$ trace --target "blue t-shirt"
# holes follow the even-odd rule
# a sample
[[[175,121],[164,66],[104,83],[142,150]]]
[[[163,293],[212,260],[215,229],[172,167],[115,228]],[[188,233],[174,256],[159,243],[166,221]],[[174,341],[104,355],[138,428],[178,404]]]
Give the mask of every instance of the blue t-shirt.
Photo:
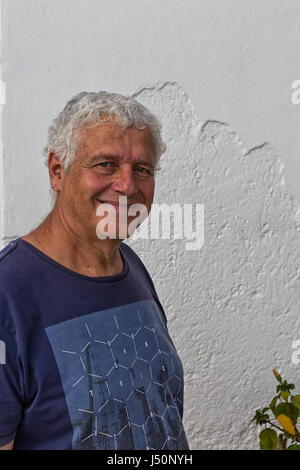
[[[183,368],[174,345],[168,333],[166,317],[158,298],[152,281],[142,262],[128,245],[121,243],[120,248],[123,264],[122,272],[114,276],[94,277],[82,275],[64,267],[24,240],[17,238],[0,252],[0,447],[15,438],[14,449],[189,449],[182,423],[183,407]]]

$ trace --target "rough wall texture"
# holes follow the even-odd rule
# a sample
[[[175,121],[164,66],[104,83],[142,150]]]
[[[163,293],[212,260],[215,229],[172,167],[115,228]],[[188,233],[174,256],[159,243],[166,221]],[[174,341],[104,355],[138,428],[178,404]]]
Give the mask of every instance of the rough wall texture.
[[[205,242],[201,251],[185,251],[185,240],[137,240],[131,243],[149,268],[168,316],[169,327],[184,364],[185,372],[185,425],[192,449],[253,449],[258,447],[257,430],[250,422],[256,408],[268,405],[275,389],[272,368],[276,367],[300,387],[299,371],[291,361],[292,341],[300,338],[300,283],[299,279],[300,235],[292,199],[287,193],[282,175],[282,163],[267,143],[248,151],[227,124],[211,121],[201,125],[185,92],[174,83],[141,90],[137,95],[138,100],[149,107],[161,117],[168,150],[161,160],[161,169],[157,178],[156,202],[205,203]]]

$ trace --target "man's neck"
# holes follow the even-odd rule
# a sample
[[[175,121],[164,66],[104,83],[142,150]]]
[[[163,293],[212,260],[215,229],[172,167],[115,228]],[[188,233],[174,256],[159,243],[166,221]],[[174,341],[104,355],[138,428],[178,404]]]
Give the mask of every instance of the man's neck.
[[[55,206],[52,211],[42,223],[33,231],[21,238],[30,243],[42,252],[60,264],[78,273],[89,276],[106,276],[118,274],[122,271],[123,266],[119,250],[120,240],[99,240],[101,239],[90,240],[79,234],[72,232],[64,222],[58,209]]]

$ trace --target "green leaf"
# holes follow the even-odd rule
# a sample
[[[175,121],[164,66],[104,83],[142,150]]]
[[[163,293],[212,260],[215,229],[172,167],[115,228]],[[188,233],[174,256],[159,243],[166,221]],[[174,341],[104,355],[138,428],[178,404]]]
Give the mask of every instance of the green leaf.
[[[295,407],[295,406],[290,403],[287,405],[289,405],[290,413],[291,418],[294,424],[297,424],[297,422],[300,410]]]
[[[292,397],[291,400],[292,404],[298,409],[300,410],[300,395],[296,395]]]
[[[281,397],[286,401],[287,401],[289,396],[290,396],[290,392],[288,391],[286,391],[282,390],[281,393]]]
[[[270,409],[272,409],[276,407],[276,404],[279,397],[277,396],[275,396],[271,402],[269,406]]]
[[[289,403],[280,403],[276,408],[272,410],[275,416],[276,417],[281,414],[283,414],[289,416],[292,420],[295,425],[296,423],[299,415],[299,411],[293,404]]]
[[[267,423],[269,420],[270,419],[268,414],[264,413],[263,410],[256,410],[256,414],[255,415],[251,421],[256,421],[256,425],[257,424],[261,425]]]
[[[265,428],[260,434],[260,449],[263,450],[276,450],[277,448],[277,441],[278,441],[276,432],[269,428]]]
[[[289,416],[289,411],[288,404],[286,403],[281,403],[275,408],[274,413],[276,417],[281,414],[284,414]]]
[[[296,444],[293,444],[286,449],[287,450],[300,450],[300,446]]]

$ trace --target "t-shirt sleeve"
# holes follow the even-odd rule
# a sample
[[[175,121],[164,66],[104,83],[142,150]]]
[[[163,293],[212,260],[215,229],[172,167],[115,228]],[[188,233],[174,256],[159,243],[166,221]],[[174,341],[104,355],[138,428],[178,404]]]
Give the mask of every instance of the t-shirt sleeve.
[[[0,324],[0,446],[7,444],[15,438],[17,429],[21,419],[23,398],[22,376],[20,364],[18,356],[18,349],[15,335],[7,328]]]

